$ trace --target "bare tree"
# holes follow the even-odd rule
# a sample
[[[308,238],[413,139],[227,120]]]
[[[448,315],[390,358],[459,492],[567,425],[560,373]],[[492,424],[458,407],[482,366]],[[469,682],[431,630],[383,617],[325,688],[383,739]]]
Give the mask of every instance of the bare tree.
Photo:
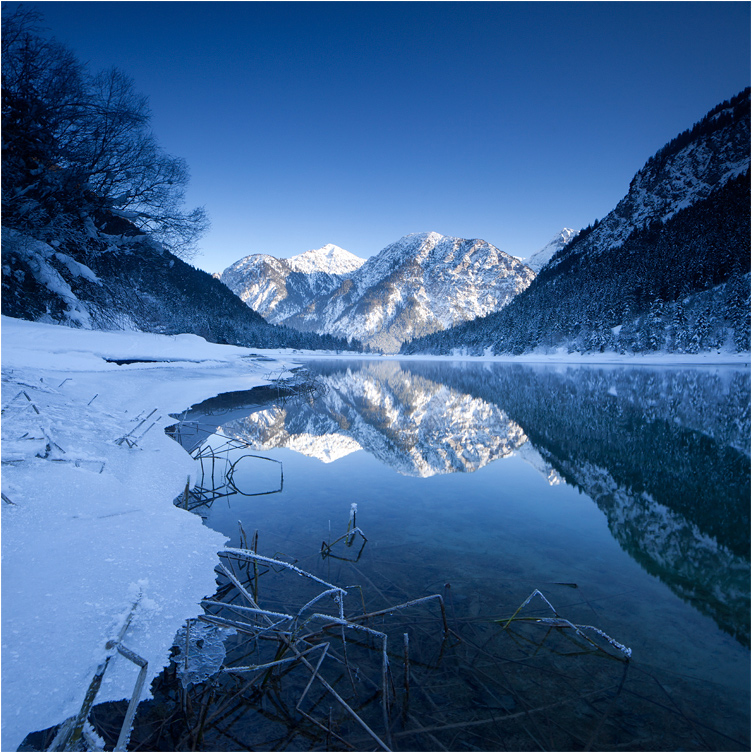
[[[33,227],[47,236],[80,232],[85,227],[90,235],[107,215],[117,215],[164,244],[170,251],[186,257],[209,225],[203,208],[186,211],[182,208],[189,174],[185,161],[163,152],[149,126],[150,114],[147,98],[136,92],[132,79],[117,68],[90,77],[66,47],[38,35],[39,15],[22,8],[2,20],[3,220],[27,231]]]

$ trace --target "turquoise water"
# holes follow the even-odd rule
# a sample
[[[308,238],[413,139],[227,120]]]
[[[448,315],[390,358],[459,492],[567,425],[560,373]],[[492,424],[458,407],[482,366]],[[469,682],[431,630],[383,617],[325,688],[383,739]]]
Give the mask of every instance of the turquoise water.
[[[259,405],[255,399],[192,412],[183,427],[217,432],[206,441],[221,450],[229,437],[243,440],[251,449],[220,451],[215,461],[216,485],[228,464],[235,461],[233,483],[242,494],[219,497],[196,511],[239,546],[239,520],[248,535],[258,530],[260,553],[284,558],[338,586],[361,585],[368,611],[441,592],[460,639],[435,670],[421,675],[426,697],[419,726],[438,729],[430,742],[409,734],[410,722],[394,734],[396,749],[555,749],[732,750],[749,748],[749,599],[749,372],[737,368],[559,367],[394,361],[321,361],[307,364],[319,382],[316,395]],[[505,632],[495,620],[509,616],[537,588],[561,616],[575,623],[594,626],[631,650],[630,662],[605,641],[599,642],[612,656],[586,654],[566,637],[568,632],[520,622]],[[352,505],[357,504],[356,523],[367,539],[347,548],[341,541],[322,559],[321,547],[346,533]],[[521,615],[553,616],[537,596]],[[415,635],[413,651],[431,653],[431,639]],[[489,714],[506,720],[488,723]]]

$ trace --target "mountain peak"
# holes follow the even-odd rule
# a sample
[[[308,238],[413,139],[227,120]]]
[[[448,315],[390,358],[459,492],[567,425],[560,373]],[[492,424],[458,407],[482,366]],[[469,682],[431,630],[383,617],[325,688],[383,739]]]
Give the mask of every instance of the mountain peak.
[[[541,270],[557,252],[567,245],[572,238],[577,235],[577,231],[565,227],[550,240],[548,244],[541,249],[530,256],[527,260],[523,260],[525,264],[538,274]]]
[[[308,274],[316,272],[322,272],[340,275],[352,273],[364,264],[365,260],[333,244],[328,244],[318,249],[314,249],[286,259],[288,266],[294,271]]]
[[[440,241],[441,239],[445,237],[444,235],[434,231],[427,231],[429,232],[413,233],[404,236],[402,240],[409,239],[419,239],[424,242],[429,240],[436,242]]]

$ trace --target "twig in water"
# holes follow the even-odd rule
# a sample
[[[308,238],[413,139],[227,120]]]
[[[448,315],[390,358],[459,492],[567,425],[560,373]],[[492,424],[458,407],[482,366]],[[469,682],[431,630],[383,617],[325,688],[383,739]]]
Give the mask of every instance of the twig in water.
[[[321,550],[321,555],[324,559],[329,557],[346,561],[358,562],[362,554],[367,542],[367,538],[361,529],[356,524],[357,503],[352,503],[350,509],[350,515],[346,533],[330,543],[322,541]],[[338,543],[344,540],[346,547],[351,547],[354,542],[356,534],[360,535],[363,542],[355,558],[343,557],[332,554],[332,548]]]
[[[409,647],[409,633],[403,633],[404,647],[404,687],[405,691],[403,712],[406,716],[409,706],[410,682],[409,678],[410,674]]]
[[[582,630],[590,630],[596,633],[621,652],[627,662],[631,656],[631,649],[620,643],[598,628],[588,625],[576,625],[565,618],[560,617],[553,606],[539,590],[535,589],[520,606],[509,619],[494,620],[498,623],[504,623],[502,627],[506,629],[513,620],[518,619],[552,627],[570,627],[581,637],[600,651],[605,650],[584,634]],[[519,613],[537,594],[554,613],[555,618],[516,618]]]

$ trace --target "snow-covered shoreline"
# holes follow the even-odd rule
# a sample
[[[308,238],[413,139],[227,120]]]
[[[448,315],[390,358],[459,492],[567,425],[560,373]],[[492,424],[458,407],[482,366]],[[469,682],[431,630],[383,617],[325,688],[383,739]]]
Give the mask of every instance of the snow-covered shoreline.
[[[752,357],[750,352],[710,351],[694,354],[684,354],[660,352],[645,354],[592,353],[567,352],[563,350],[551,353],[530,353],[518,355],[490,355],[476,356],[460,354],[444,355],[418,354],[371,354],[349,353],[335,354],[314,352],[296,353],[295,358],[302,361],[332,358],[366,360],[428,361],[490,363],[540,364],[576,366],[583,365],[650,366],[686,367],[707,366],[751,366]]]
[[[267,382],[295,364],[287,355],[210,344],[195,335],[164,336],[130,332],[93,332],[2,317],[3,438],[2,571],[2,750],[16,750],[27,733],[55,725],[78,711],[96,667],[105,655],[105,644],[139,592],[143,594],[123,643],[150,663],[146,688],[167,662],[174,635],[187,619],[200,613],[199,599],[214,593],[216,555],[226,537],[204,526],[199,518],[172,505],[195,468],[191,457],[162,430],[175,422],[169,415],[220,392],[248,389]],[[117,654],[108,668],[96,702],[131,697],[138,668]],[[116,364],[104,359],[154,359],[152,363]]]

